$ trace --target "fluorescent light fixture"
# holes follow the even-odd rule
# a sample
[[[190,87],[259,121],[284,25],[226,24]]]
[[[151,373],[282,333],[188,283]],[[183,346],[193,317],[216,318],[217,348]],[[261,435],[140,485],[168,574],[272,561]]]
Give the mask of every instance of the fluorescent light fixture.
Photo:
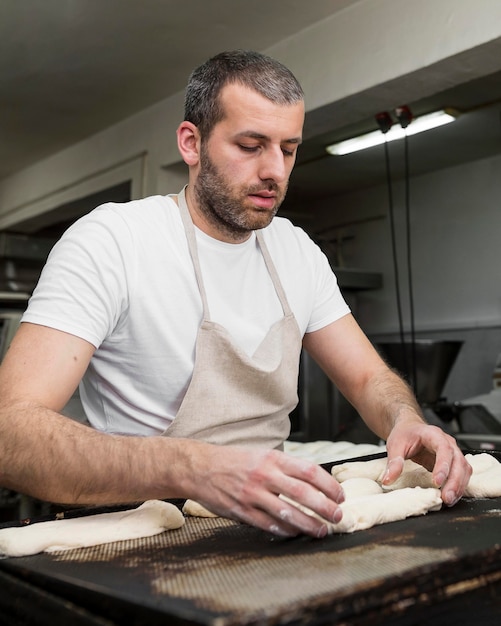
[[[394,124],[386,134],[379,130],[333,144],[326,147],[327,152],[332,155],[343,155],[380,145],[387,142],[396,140],[444,125],[449,123],[455,120],[457,115],[454,111],[447,109],[433,112],[416,118],[404,129],[399,125]]]

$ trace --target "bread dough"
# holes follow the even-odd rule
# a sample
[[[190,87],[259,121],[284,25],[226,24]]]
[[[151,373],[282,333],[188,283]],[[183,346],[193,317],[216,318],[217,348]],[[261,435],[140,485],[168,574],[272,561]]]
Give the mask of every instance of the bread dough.
[[[349,533],[370,528],[375,525],[401,520],[411,516],[416,516],[440,509],[442,505],[440,492],[433,483],[432,473],[411,460],[405,460],[402,475],[391,485],[381,485],[387,466],[387,457],[364,461],[355,461],[334,465],[331,470],[332,474],[342,485],[346,500],[341,506],[343,517],[340,523],[334,524],[326,520],[321,520],[327,525],[329,533]],[[501,497],[501,465],[491,454],[483,453],[473,455],[468,453],[465,457],[472,467],[473,473],[465,492],[465,497]],[[207,517],[217,517],[195,501],[187,500],[183,512],[188,515]],[[298,504],[285,496],[279,495],[281,499],[298,508],[309,515],[322,519],[309,509]]]
[[[198,517],[205,517],[209,518],[214,517],[218,517],[218,515],[212,512],[199,503],[195,501],[188,499],[183,506],[182,511],[185,515],[189,516]]]
[[[390,485],[382,485],[383,478],[386,471],[387,463],[387,457],[365,461],[358,461],[345,463],[332,467],[331,473],[341,483],[349,479],[357,477],[365,477],[375,481],[382,486],[384,490],[392,490],[410,487],[434,488],[437,486],[433,483],[432,474],[422,466],[410,460],[405,460],[403,470],[401,476]]]
[[[472,467],[473,472],[465,492],[466,497],[480,498],[485,497],[501,497],[501,463],[494,457],[487,453],[475,454],[477,455],[467,454],[465,457]]]
[[[282,495],[278,497],[298,508],[305,513],[323,521],[327,526],[329,534],[338,533],[349,533],[370,528],[376,525],[402,520],[408,517],[422,515],[441,508],[442,502],[439,489],[416,487],[414,488],[405,488],[385,493],[373,493],[369,495],[356,496],[352,497],[345,492],[346,500],[340,506],[343,512],[343,516],[340,522],[335,524],[324,519],[307,508]]]
[[[356,444],[345,441],[334,441],[321,440],[310,442],[299,442],[286,440],[284,443],[284,452],[295,457],[304,458],[312,462],[319,464],[328,463],[345,459],[351,459],[358,458],[372,454],[384,452],[386,448],[382,445],[368,444]]]
[[[377,482],[383,475],[386,469],[387,459],[385,457],[376,459],[364,461],[356,461],[341,463],[332,467],[331,472],[338,482],[343,482],[349,479],[362,477],[370,479]]]
[[[184,517],[177,507],[172,504],[158,500],[150,500],[135,509],[124,511],[91,515],[83,517],[35,523],[27,526],[0,529],[0,554],[10,557],[26,556],[44,552],[52,552],[92,546],[108,543],[152,536],[167,530],[181,527],[184,523]]]
[[[383,491],[382,487],[375,481],[368,478],[361,477],[359,478],[351,478],[343,482],[342,486],[346,499],[350,499],[371,495],[381,494]]]
[[[465,458],[472,467],[473,472],[464,494],[467,497],[501,497],[501,463],[493,456],[487,453],[466,454]],[[387,458],[381,458],[365,461],[349,462],[333,466],[331,472],[338,481],[344,485],[345,481],[359,477],[373,480],[380,484],[386,470]],[[402,474],[393,484],[383,486],[384,491],[393,491],[408,487],[434,488],[432,473],[413,461],[406,459]]]

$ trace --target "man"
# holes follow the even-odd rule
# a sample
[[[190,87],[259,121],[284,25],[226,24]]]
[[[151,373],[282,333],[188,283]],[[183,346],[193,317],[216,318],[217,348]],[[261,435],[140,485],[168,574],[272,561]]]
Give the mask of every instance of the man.
[[[273,219],[283,199],[302,133],[304,107],[302,90],[293,75],[278,62],[256,53],[237,51],[218,55],[193,72],[187,88],[185,118],[177,130],[179,151],[189,167],[189,185],[177,196],[150,198],[121,205],[105,204],[78,221],[54,248],[0,371],[0,484],[45,500],[64,503],[123,503],[155,498],[189,497],[222,514],[286,537],[302,533],[320,537],[328,532],[325,524],[280,500],[282,493],[329,520],[339,521],[344,494],[338,483],[318,466],[279,451],[289,432],[288,414],[295,406],[300,349],[303,345],[356,408],[370,427],[387,442],[389,460],[386,481],[397,479],[406,458],[418,459],[432,469],[445,503],[452,506],[462,495],[472,471],[452,438],[439,429],[426,424],[407,385],[386,366],[352,318],[324,256],[305,234],[282,218]],[[59,414],[81,380],[80,392],[92,429]]]

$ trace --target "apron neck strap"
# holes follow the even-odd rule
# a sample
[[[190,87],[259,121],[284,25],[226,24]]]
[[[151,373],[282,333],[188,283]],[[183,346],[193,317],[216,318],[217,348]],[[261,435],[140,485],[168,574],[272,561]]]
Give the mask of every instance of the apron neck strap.
[[[202,279],[202,275],[196,241],[195,229],[187,206],[185,194],[186,186],[185,186],[178,195],[178,204],[188,244],[190,254],[193,264],[196,278],[203,305],[204,320],[210,320],[210,315],[205,287]]]
[[[205,319],[210,320],[207,296],[203,282],[199,258],[194,225],[186,202],[185,187],[178,193],[178,203],[181,216],[187,239],[190,253],[193,263],[198,286],[202,300]],[[291,315],[291,310],[277,271],[265,242],[263,232],[259,230],[254,231],[267,268],[280,301],[285,316]]]

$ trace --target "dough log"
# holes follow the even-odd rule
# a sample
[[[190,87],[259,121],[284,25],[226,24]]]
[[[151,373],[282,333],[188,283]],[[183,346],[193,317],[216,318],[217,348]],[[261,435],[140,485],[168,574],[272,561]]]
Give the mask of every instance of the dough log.
[[[465,492],[465,497],[480,498],[501,497],[501,464],[496,458],[486,453],[476,454],[477,455],[467,454],[465,457],[472,467],[473,472]]]
[[[386,457],[367,461],[355,461],[333,466],[331,472],[334,477],[341,483],[352,478],[368,478],[381,484],[386,469],[387,461]],[[384,486],[384,490],[392,490],[410,487],[435,488],[432,479],[432,474],[422,466],[410,460],[405,460],[402,475],[393,484]]]
[[[346,501],[340,505],[343,512],[343,516],[340,522],[336,524],[323,519],[327,526],[329,534],[340,533],[349,533],[370,528],[377,525],[402,520],[408,517],[423,515],[431,511],[440,510],[442,503],[439,490],[434,488],[416,488],[405,488],[385,493],[372,492],[368,495],[350,497],[346,491]],[[322,518],[307,508],[299,505],[281,494],[280,498],[307,514],[322,520]]]
[[[124,511],[91,515],[84,517],[41,522],[22,527],[0,529],[0,554],[9,557],[27,556],[43,552],[51,552],[91,546],[152,536],[167,530],[181,527],[184,523],[183,514],[172,504],[157,500],[150,500],[135,509]]]
[[[484,497],[501,497],[501,464],[493,455],[485,453],[466,454],[465,458],[471,466],[473,471],[465,492],[465,497],[479,498]],[[386,468],[387,458],[380,458],[367,461],[359,461],[349,462],[333,466],[331,471],[333,476],[342,484],[346,481],[357,478],[370,479],[380,484]],[[406,459],[402,474],[393,484],[382,487],[386,491],[402,490],[400,489],[410,487],[434,488],[432,473],[413,461]]]
[[[189,516],[198,517],[205,517],[209,518],[214,517],[218,517],[218,515],[212,512],[199,503],[193,500],[188,499],[183,506],[182,511],[185,515]]]

